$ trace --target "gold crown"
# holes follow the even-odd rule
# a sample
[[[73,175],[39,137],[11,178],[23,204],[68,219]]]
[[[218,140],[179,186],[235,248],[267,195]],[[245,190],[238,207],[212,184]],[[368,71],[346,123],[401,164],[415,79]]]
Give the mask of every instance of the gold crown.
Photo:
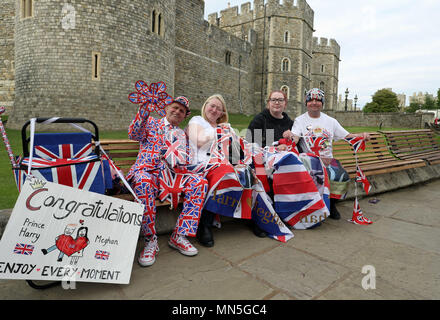
[[[30,183],[30,185],[34,190],[38,189],[43,188],[46,183],[45,181],[37,179],[34,179],[36,180],[32,180],[34,181]]]

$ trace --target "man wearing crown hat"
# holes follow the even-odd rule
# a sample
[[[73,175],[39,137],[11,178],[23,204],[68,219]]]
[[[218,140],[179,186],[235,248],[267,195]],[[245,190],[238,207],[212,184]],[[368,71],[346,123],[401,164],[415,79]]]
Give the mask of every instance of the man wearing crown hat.
[[[155,257],[159,249],[155,228],[156,214],[155,200],[159,192],[160,184],[160,171],[169,170],[163,160],[163,155],[167,148],[165,141],[167,133],[174,130],[182,135],[186,135],[178,126],[190,113],[188,98],[182,96],[174,99],[165,108],[166,113],[165,117],[159,119],[153,118],[145,108],[141,107],[129,127],[128,134],[130,139],[140,142],[139,152],[136,162],[131,168],[126,178],[131,184],[135,193],[145,206],[141,231],[145,237],[145,246],[137,260],[141,266],[151,266],[155,261]],[[199,252],[185,237],[187,236],[195,237],[207,188],[207,180],[195,174],[188,174],[189,178],[183,187],[183,192],[185,196],[182,213],[178,217],[176,227],[169,240],[168,245],[184,255],[193,256]]]
[[[348,188],[349,176],[342,166],[337,160],[333,158],[332,149],[332,142],[346,138],[357,137],[361,137],[368,141],[370,137],[368,133],[351,134],[341,126],[337,120],[321,112],[325,101],[325,96],[324,91],[317,88],[314,88],[306,92],[305,100],[307,112],[296,118],[289,136],[298,144],[300,149],[304,152],[312,152],[310,143],[306,143],[308,139],[315,136],[325,137],[327,140],[320,152],[320,156],[329,173],[330,179],[330,217],[337,220],[340,219],[340,214],[336,208],[336,203],[338,199],[344,199]]]

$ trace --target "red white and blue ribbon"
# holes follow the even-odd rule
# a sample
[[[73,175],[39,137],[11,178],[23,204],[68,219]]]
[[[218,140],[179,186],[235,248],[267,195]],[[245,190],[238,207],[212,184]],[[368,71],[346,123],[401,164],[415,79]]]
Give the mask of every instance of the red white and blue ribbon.
[[[15,160],[6,132],[2,121],[0,116],[0,129],[2,136],[3,141],[6,147],[6,148],[12,167],[17,169],[18,165]],[[5,107],[0,107],[0,115],[4,113],[5,111]]]

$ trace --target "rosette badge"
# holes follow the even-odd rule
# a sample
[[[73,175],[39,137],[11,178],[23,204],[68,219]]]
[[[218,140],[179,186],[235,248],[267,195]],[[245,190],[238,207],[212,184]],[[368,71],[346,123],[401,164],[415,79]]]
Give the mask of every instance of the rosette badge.
[[[133,92],[129,94],[128,98],[130,102],[140,105],[140,111],[143,116],[145,116],[154,111],[162,117],[166,116],[165,107],[173,101],[172,97],[165,92],[167,87],[165,83],[161,81],[157,83],[151,83],[149,87],[145,81],[138,80],[135,85],[137,92]]]

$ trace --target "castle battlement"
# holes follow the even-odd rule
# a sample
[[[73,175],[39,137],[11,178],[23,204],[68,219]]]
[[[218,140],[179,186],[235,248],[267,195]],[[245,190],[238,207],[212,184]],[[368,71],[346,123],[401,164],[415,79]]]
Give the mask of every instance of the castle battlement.
[[[262,17],[266,7],[266,16],[270,16],[275,15],[280,16],[293,17],[303,19],[313,27],[314,12],[305,0],[268,0],[265,6],[264,0],[254,0],[252,6],[251,2],[247,2],[241,5],[239,11],[239,6],[234,6],[220,11],[220,15],[217,13],[212,13],[208,15],[208,19],[209,23],[223,27],[227,26],[251,21]]]
[[[319,37],[313,37],[312,46],[313,44],[313,51],[316,52],[322,53],[335,54],[338,58],[340,54],[340,47],[336,40],[334,39],[330,39],[323,37],[317,38]]]

